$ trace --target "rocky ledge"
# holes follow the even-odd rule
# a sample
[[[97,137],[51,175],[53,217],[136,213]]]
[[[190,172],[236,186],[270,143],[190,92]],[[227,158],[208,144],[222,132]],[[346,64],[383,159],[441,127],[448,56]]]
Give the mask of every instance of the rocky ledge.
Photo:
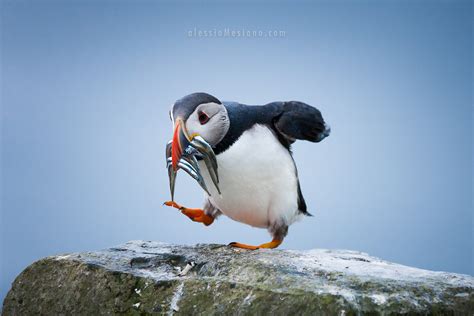
[[[105,250],[48,257],[33,263],[17,277],[3,304],[3,315],[86,315],[119,314],[139,315],[154,314],[243,314],[311,315],[320,314],[329,315],[396,314],[472,315],[474,308],[474,278],[467,275],[429,271],[387,262],[360,252],[340,250],[319,250],[301,251],[264,249],[255,251],[240,250],[221,245],[178,246],[156,242],[132,241],[123,245]]]

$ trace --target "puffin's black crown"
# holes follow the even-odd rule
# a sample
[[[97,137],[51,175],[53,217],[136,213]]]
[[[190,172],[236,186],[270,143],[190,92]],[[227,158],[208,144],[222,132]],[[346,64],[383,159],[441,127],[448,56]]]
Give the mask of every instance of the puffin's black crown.
[[[209,94],[201,92],[196,92],[198,93],[193,93],[186,96],[176,101],[173,107],[173,116],[175,117],[179,116],[186,120],[196,108],[198,105],[205,103],[213,103],[222,104],[220,100],[213,96]]]

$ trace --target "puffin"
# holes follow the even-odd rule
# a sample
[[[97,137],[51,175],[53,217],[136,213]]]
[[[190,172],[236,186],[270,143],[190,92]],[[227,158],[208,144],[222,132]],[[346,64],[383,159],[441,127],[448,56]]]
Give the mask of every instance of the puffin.
[[[329,136],[331,130],[318,109],[300,101],[279,101],[261,105],[247,105],[236,102],[223,102],[208,93],[199,92],[190,94],[176,101],[169,113],[173,128],[173,135],[166,147],[166,163],[168,171],[171,199],[163,204],[177,209],[191,220],[209,226],[219,215],[224,215],[234,220],[254,227],[267,229],[272,237],[272,241],[258,245],[250,245],[238,242],[229,243],[233,247],[254,250],[262,248],[276,248],[282,243],[288,232],[288,227],[305,216],[312,216],[308,211],[301,189],[296,165],[292,155],[291,146],[296,140],[304,140],[317,143]],[[174,191],[178,169],[183,170],[198,182],[205,193],[205,200],[202,208],[187,208],[174,201]]]

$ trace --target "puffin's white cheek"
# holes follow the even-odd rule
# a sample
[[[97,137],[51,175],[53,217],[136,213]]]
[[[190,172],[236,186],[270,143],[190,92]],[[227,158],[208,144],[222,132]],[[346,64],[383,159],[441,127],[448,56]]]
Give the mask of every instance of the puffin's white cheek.
[[[202,130],[200,134],[209,144],[214,145],[215,145],[215,135],[210,131],[203,126]]]
[[[201,125],[195,118],[191,117],[187,120],[186,124],[186,128],[189,135],[196,134],[200,134],[200,136],[202,132],[201,127],[202,127]]]
[[[217,145],[222,139],[227,131],[229,127],[229,122],[227,116],[219,115],[220,114],[212,116],[207,123],[203,124],[200,123],[198,117],[193,115],[188,118],[186,125],[187,131],[189,135],[198,134],[212,146]]]

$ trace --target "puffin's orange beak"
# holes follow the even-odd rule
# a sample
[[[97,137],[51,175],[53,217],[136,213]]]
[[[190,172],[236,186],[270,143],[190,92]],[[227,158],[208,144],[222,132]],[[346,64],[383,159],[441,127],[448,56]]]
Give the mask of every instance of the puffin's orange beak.
[[[176,121],[173,134],[172,143],[171,153],[172,161],[172,166],[175,172],[177,171],[179,163],[183,153],[190,144],[193,137],[188,136],[184,121],[180,117]]]
[[[171,155],[172,157],[172,166],[175,171],[176,171],[178,167],[178,163],[182,155],[183,149],[182,151],[182,146],[180,143],[180,136],[182,128],[181,129],[180,123],[181,125],[181,120],[177,120],[174,129],[172,141]]]

